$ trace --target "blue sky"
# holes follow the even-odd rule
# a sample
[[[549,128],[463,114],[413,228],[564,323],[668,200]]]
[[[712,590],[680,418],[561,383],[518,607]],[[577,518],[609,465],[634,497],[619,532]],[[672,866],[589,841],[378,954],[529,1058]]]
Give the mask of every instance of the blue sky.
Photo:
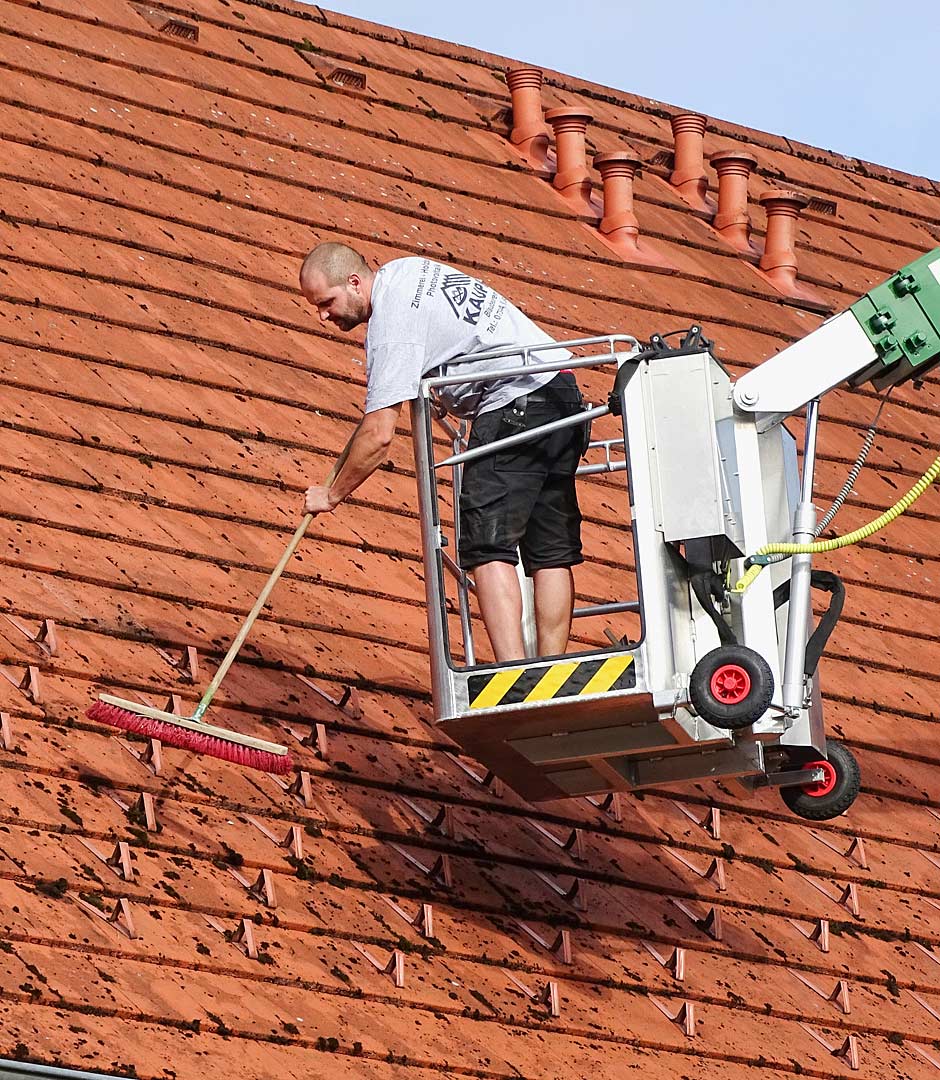
[[[355,16],[471,46],[590,79],[595,82],[895,168],[940,180],[940,5],[923,0],[894,5],[873,0],[765,3],[727,0],[723,3],[658,0],[646,3],[602,0],[583,5],[531,0],[465,0],[461,4],[408,0],[337,0],[324,6]]]

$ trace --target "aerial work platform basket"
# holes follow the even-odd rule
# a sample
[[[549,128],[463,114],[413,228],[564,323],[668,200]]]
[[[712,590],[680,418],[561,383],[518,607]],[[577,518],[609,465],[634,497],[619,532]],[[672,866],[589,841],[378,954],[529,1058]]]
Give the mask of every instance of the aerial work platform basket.
[[[816,516],[812,500],[820,396],[838,385],[872,380],[879,390],[922,375],[940,359],[940,249],[920,259],[797,343],[734,381],[695,326],[672,347],[657,335],[648,344],[618,334],[474,356],[423,381],[411,412],[421,516],[435,720],[444,731],[526,799],[542,800],[708,779],[736,780],[742,788],[777,784],[791,808],[806,817],[825,818],[843,812],[858,792],[858,769],[847,749],[825,738],[817,662],[841,609],[842,586],[835,574],[812,570],[812,551],[767,556],[756,553],[783,539],[807,547],[815,540]],[[591,443],[604,460],[580,467],[578,476],[623,472],[620,563],[635,566],[636,592],[574,610],[576,620],[630,618],[632,641],[606,630],[611,643],[556,657],[535,657],[503,664],[477,662],[471,611],[472,582],[447,551],[456,551],[462,465],[473,457],[607,414],[619,418],[617,437]],[[608,401],[573,417],[467,451],[467,426],[442,416],[434,398],[441,386],[581,367],[610,373]],[[801,473],[795,439],[781,421],[805,407]],[[813,628],[810,588],[829,592],[829,610]],[[506,365],[474,377],[471,363],[504,359]],[[575,358],[551,359],[558,348],[574,351]],[[904,336],[891,332],[902,321]]]

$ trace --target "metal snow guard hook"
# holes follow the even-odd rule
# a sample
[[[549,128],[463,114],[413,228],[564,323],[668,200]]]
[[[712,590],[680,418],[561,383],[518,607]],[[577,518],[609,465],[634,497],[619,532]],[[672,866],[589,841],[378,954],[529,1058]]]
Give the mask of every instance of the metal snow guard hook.
[[[486,372],[480,376],[480,381],[490,382],[517,376],[561,371],[607,363],[621,363],[632,357],[641,348],[638,340],[631,335],[614,334],[559,342],[552,342],[520,348],[506,348],[474,354],[447,363],[464,365],[486,360],[522,356],[522,364],[514,367]],[[460,464],[533,439],[542,437],[549,432],[582,424],[611,412],[609,405],[604,405],[540,426],[449,457],[433,464],[435,469]],[[609,358],[595,356],[534,364],[526,362],[531,354],[555,349],[587,346],[606,344],[609,350]],[[423,380],[422,387],[425,394],[438,387],[463,383],[473,379],[473,375],[468,372],[463,374],[439,376]],[[619,356],[613,351],[616,343],[630,344],[630,351]]]

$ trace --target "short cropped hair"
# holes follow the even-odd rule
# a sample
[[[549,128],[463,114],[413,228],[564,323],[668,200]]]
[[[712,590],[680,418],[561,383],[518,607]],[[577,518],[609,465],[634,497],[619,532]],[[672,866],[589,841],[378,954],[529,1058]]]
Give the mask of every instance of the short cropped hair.
[[[302,281],[311,271],[321,273],[329,287],[344,283],[351,274],[368,274],[370,270],[368,264],[362,255],[351,247],[339,242],[324,242],[317,245],[305,258],[301,267],[300,276]]]

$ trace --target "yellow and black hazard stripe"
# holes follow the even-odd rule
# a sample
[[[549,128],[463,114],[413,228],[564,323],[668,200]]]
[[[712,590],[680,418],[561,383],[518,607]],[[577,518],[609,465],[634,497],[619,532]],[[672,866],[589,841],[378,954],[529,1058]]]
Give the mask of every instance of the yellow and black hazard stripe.
[[[471,676],[468,680],[469,709],[477,709],[616,691],[631,688],[637,684],[632,655],[620,655],[598,660],[564,661],[548,666],[506,668],[493,673]]]

